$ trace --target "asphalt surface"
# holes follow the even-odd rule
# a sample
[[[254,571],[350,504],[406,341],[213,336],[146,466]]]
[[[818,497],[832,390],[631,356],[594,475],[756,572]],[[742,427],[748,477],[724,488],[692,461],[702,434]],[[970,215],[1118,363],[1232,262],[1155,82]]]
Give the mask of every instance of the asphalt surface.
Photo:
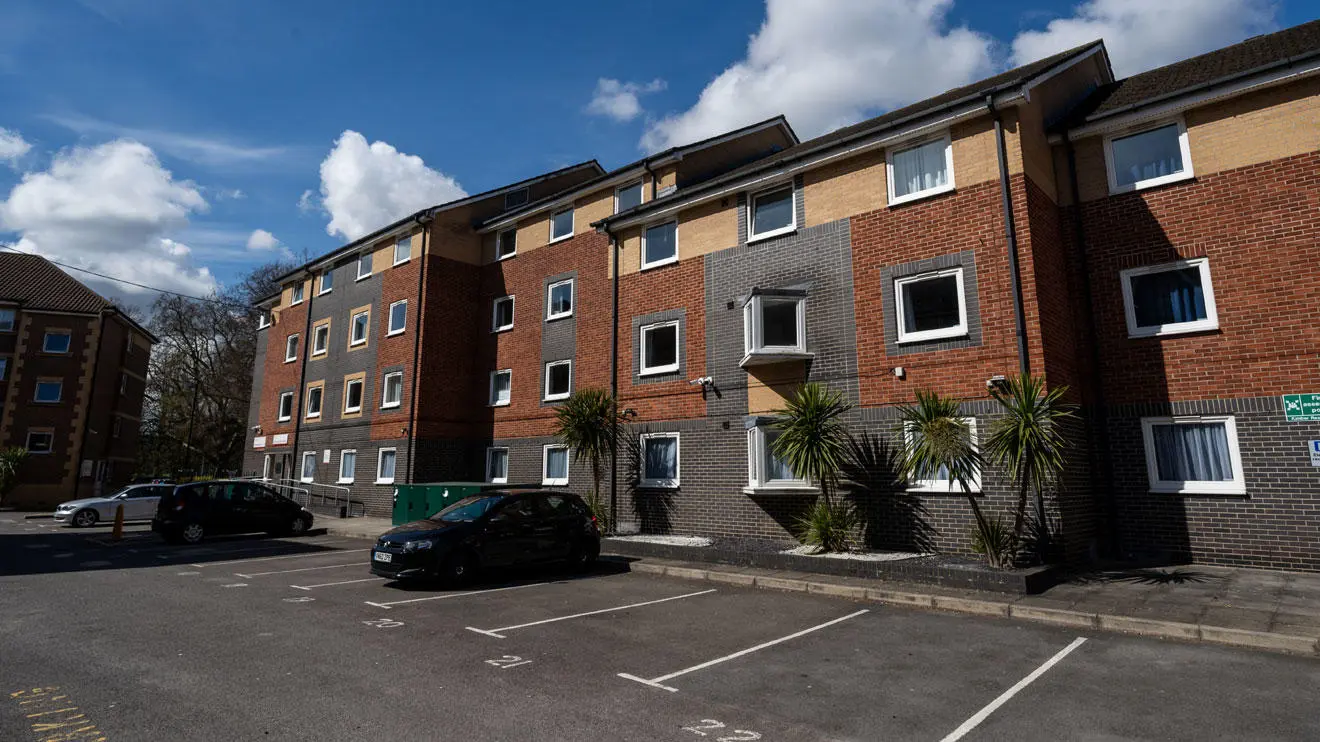
[[[819,596],[668,580],[605,564],[591,575],[573,576],[552,570],[492,577],[466,590],[404,589],[368,575],[366,542],[319,536],[297,539],[229,538],[194,547],[165,546],[138,525],[117,545],[108,544],[108,528],[75,530],[0,512],[0,740],[502,740],[740,740],[1320,739],[1320,662],[1308,659],[858,603]]]

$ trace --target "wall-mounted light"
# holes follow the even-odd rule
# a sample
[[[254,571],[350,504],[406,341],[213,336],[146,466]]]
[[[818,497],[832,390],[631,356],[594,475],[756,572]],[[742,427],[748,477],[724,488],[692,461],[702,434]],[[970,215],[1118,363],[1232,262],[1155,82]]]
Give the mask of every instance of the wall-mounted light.
[[[986,386],[987,390],[1005,390],[1007,387],[1007,381],[1005,375],[995,375],[986,380]]]
[[[906,375],[906,371],[904,367],[900,366],[897,366],[889,369],[889,373],[895,377],[899,379],[904,379]]]

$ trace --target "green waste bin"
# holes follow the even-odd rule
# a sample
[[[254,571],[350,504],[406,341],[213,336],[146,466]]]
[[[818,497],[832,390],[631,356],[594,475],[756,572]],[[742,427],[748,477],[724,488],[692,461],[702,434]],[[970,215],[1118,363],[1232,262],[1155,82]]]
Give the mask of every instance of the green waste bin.
[[[540,484],[494,484],[486,482],[439,482],[396,485],[395,489],[392,521],[395,526],[428,517],[463,498],[491,490],[514,489],[538,489]]]

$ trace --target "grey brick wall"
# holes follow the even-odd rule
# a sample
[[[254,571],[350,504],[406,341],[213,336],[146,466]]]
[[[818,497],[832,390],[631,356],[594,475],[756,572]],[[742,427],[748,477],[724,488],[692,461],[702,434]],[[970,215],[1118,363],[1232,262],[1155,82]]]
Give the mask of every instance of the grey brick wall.
[[[674,381],[686,378],[687,363],[686,338],[687,332],[686,309],[674,309],[633,317],[631,321],[630,350],[632,361],[632,379],[634,385]],[[643,349],[641,345],[641,327],[666,321],[678,321],[677,344],[678,369],[671,373],[640,375]]]
[[[887,355],[896,356],[911,353],[934,351],[981,346],[982,342],[979,294],[974,250],[881,268],[880,275],[884,316],[891,319],[885,325],[885,342]],[[963,268],[963,281],[967,320],[967,333],[965,337],[920,342],[898,343],[897,311],[894,281],[898,279],[956,267]]]
[[[569,271],[544,278],[541,294],[541,308],[540,319],[542,323],[541,344],[541,366],[538,370],[538,399],[545,400],[546,364],[553,361],[570,360],[574,361],[570,380],[570,390],[576,387],[576,327],[577,315],[579,311],[577,271]],[[573,315],[553,320],[546,320],[549,310],[548,289],[549,285],[573,278]],[[556,403],[541,401],[541,406],[551,406]]]

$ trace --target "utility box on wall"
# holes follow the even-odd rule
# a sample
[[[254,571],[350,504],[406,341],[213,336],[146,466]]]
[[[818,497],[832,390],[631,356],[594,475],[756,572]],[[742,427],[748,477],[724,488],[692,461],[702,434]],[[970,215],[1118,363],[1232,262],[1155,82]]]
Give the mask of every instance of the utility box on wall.
[[[464,498],[488,491],[512,489],[538,489],[540,484],[496,484],[485,482],[439,482],[398,485],[395,489],[392,521],[395,526],[426,518]]]

